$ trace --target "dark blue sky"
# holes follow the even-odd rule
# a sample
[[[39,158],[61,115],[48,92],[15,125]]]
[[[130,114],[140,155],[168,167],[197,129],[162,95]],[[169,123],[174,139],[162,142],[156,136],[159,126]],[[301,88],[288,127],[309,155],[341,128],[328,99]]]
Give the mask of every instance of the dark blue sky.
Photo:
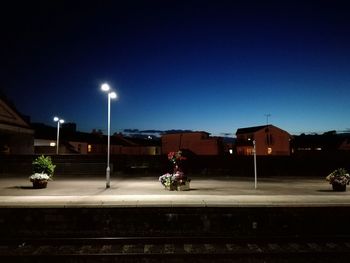
[[[128,129],[150,130],[186,129],[207,131],[215,135],[235,132],[237,128],[266,124],[265,114],[271,114],[269,122],[282,128],[293,134],[333,130],[342,131],[350,129],[349,116],[350,78],[350,5],[343,1],[166,1],[12,1],[1,8],[2,55],[1,88],[16,105],[19,111],[31,116],[33,122],[43,122],[54,125],[51,118],[57,114],[69,122],[76,122],[79,130],[90,131],[95,128],[106,131],[107,97],[99,90],[102,83],[106,81],[118,92],[119,100],[112,103],[112,132]]]

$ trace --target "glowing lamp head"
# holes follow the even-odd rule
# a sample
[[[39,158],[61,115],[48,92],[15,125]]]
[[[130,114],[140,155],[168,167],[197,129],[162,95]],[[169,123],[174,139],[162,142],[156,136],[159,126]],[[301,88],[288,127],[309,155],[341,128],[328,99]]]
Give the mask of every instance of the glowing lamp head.
[[[59,119],[58,117],[54,117],[54,119],[52,119],[56,122],[60,120]]]
[[[106,92],[110,90],[110,86],[106,83],[105,83],[101,85],[101,90]]]
[[[63,119],[60,119],[59,121],[61,124],[65,122]]]
[[[112,93],[109,93],[110,98],[112,99],[116,99],[117,98],[117,94],[114,92],[110,92]]]

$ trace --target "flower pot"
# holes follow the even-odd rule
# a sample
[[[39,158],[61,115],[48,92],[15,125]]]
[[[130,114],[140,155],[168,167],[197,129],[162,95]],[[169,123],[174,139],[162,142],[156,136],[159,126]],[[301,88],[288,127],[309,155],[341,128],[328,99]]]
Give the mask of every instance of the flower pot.
[[[185,184],[181,184],[177,186],[177,190],[180,191],[189,191],[190,189],[190,181],[186,181]]]
[[[39,189],[46,188],[47,186],[48,181],[46,180],[34,180],[32,181],[33,185],[34,190],[35,189]]]
[[[346,184],[332,183],[333,191],[340,191],[338,192],[346,191]]]
[[[165,186],[165,189],[171,191],[177,190],[177,185],[175,184],[170,184],[169,186]]]

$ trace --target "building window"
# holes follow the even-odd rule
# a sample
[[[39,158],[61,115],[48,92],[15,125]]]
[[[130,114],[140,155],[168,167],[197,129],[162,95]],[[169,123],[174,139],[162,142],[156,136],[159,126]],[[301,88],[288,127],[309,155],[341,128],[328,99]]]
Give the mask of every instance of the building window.
[[[269,147],[267,148],[267,152],[269,155],[272,154],[272,149],[273,148]]]
[[[90,152],[92,151],[92,145],[88,144],[88,150],[87,148],[88,152]]]
[[[254,153],[254,149],[252,148],[247,148],[246,151],[246,155],[253,155]]]

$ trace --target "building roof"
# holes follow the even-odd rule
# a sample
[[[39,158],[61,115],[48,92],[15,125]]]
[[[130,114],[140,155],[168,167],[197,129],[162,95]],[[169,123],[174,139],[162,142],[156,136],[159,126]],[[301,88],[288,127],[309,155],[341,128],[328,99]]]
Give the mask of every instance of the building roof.
[[[66,129],[63,125],[60,130],[60,138],[62,142],[68,141],[83,142],[95,144],[107,144],[107,136],[99,133],[90,133],[75,131],[70,129]],[[57,132],[57,128],[40,123],[33,123],[32,125],[35,130],[35,138],[38,139],[56,140]],[[126,138],[119,134],[115,134],[110,137],[110,142],[112,145],[131,146],[144,146],[141,140],[135,140],[128,138]],[[149,145],[155,145],[150,143],[155,140],[149,140]]]
[[[263,125],[261,126],[256,126],[252,127],[242,128],[237,129],[236,135],[241,134],[253,133],[265,128],[273,126],[271,125]]]
[[[1,129],[6,130],[12,132],[16,132],[33,134],[33,131],[30,126],[29,121],[29,117],[27,117],[18,112],[16,108],[12,102],[8,100],[6,96],[0,91],[0,123]]]
[[[164,136],[169,135],[186,134],[205,134],[209,135],[211,134],[205,131],[200,131],[184,130],[170,130],[165,133],[161,135]]]

